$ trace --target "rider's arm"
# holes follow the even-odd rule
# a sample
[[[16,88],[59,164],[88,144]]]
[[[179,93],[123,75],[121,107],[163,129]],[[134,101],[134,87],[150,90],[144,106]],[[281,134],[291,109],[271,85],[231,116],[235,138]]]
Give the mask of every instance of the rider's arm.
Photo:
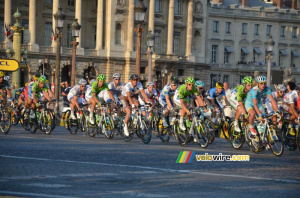
[[[244,106],[244,103],[241,101],[238,102],[239,105],[242,109],[242,113],[246,115],[247,114],[246,110]]]
[[[131,106],[133,103],[130,93],[130,92],[125,93],[127,94],[129,103],[130,103]]]
[[[253,104],[255,112],[260,116],[262,114],[259,109],[258,106],[258,102],[256,98],[251,99],[253,100]]]
[[[296,117],[297,118],[299,118],[299,114],[297,112],[295,108],[296,108],[294,103],[290,103],[290,108],[292,112]]]
[[[166,100],[167,104],[167,106],[170,110],[172,107],[172,105],[170,100],[169,95],[165,95]]]
[[[184,104],[184,102],[185,104],[184,99],[180,99],[181,106],[184,111],[187,112],[189,111]]]
[[[50,97],[55,98],[54,93],[50,90],[52,89],[48,89],[48,93]],[[65,94],[64,92],[61,93]],[[66,96],[68,95],[64,95]]]
[[[44,89],[42,92],[47,100],[50,102],[51,102],[51,98],[49,97],[48,90],[47,93]]]
[[[92,98],[97,102],[95,103],[99,103],[98,96],[97,98],[97,93],[95,91],[93,94],[92,92]]]
[[[11,89],[6,88],[7,94],[9,97],[10,98],[12,98],[12,94],[10,90]]]
[[[273,97],[272,94],[268,96],[269,100],[270,102],[271,100],[272,108],[276,113],[278,111],[278,107],[276,102]]]
[[[204,103],[202,97],[200,97],[200,95],[197,96],[196,100],[198,100],[199,105],[202,107],[204,106]],[[197,103],[196,103],[197,104]],[[198,106],[198,105],[197,105]]]
[[[115,100],[112,93],[110,92],[112,91],[107,90],[107,92],[112,101],[115,102]]]
[[[142,95],[146,102],[147,103],[149,103],[149,99],[146,94],[144,90],[145,89],[142,89],[140,90]]]
[[[229,106],[230,106],[230,105],[226,96],[223,96],[223,101],[225,101],[226,105]]]

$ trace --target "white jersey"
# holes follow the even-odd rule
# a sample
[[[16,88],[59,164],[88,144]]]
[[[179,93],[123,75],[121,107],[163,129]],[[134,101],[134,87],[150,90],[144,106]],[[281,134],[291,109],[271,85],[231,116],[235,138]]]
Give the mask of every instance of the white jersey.
[[[139,82],[137,82],[137,84],[135,88],[134,89],[131,82],[128,82],[122,89],[122,94],[123,96],[127,96],[127,92],[130,92],[130,96],[132,96],[136,94],[140,94],[139,93],[143,88],[142,84]]]
[[[144,91],[146,95],[148,98],[149,99],[154,96],[157,96],[157,92],[154,88],[150,94],[148,89],[144,89]],[[139,99],[142,99],[144,97],[140,95],[139,94]]]
[[[114,82],[110,82],[108,85],[109,91],[114,95],[119,95],[121,92],[124,85],[123,82],[119,82],[118,87],[117,85],[116,87]]]
[[[296,90],[294,90],[288,93],[284,96],[284,102],[288,103],[286,104],[290,104],[294,103],[297,104],[298,95]]]
[[[68,96],[70,97],[74,97],[75,96],[79,97],[83,94],[85,93],[86,89],[85,87],[85,90],[82,92],[81,93],[80,86],[81,85],[75,85],[69,92]]]

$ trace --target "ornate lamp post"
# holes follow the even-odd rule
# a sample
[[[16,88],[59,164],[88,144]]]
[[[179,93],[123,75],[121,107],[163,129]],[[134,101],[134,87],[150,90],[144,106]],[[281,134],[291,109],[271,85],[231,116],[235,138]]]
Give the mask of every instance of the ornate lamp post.
[[[147,39],[148,53],[147,51],[148,55],[148,62],[149,70],[148,77],[148,81],[152,81],[152,53],[153,53],[152,49],[154,45],[154,41],[155,37],[153,33],[152,35],[152,31],[149,31],[148,36],[147,34]]]
[[[15,17],[16,21],[14,25],[14,26],[11,27],[11,31],[12,29],[14,33],[13,45],[14,52],[14,59],[18,61],[19,63],[21,60],[21,32],[25,29],[20,25],[19,20],[22,17],[17,8],[17,10],[13,16]],[[20,70],[18,70],[12,73],[12,85],[16,85],[15,86],[16,89],[20,87],[20,82],[21,78],[20,74]]]
[[[72,57],[72,61],[71,78],[71,86],[72,88],[75,84],[75,75],[76,59],[76,51],[77,45],[80,43],[76,41],[76,38],[79,37],[81,25],[78,23],[78,19],[75,19],[71,26],[72,28],[72,35],[73,39],[72,43],[73,49]]]
[[[62,31],[64,20],[66,16],[62,10],[62,8],[63,7],[59,6],[57,11],[54,16],[55,20],[55,25],[56,29],[55,31],[57,39],[57,43],[56,58],[55,84],[55,90],[54,88],[56,98],[58,103],[59,103],[59,95],[60,77],[60,53],[61,43]],[[56,115],[59,111],[59,105],[57,105],[56,109],[55,107]]]
[[[134,8],[135,12],[135,20],[138,24],[138,27],[133,30],[137,33],[136,54],[136,72],[139,76],[140,74],[141,56],[141,37],[142,33],[144,30],[141,26],[144,21],[145,17],[145,12],[146,14],[147,8],[144,6],[143,1],[144,0],[139,0],[139,1],[138,5]]]
[[[271,36],[270,34],[267,42],[265,42],[265,44],[267,47],[267,53],[268,53],[266,57],[267,61],[268,59],[267,70],[267,86],[270,86],[271,82],[271,59],[274,57],[270,54],[272,54],[274,45],[275,43],[272,38],[272,34]]]

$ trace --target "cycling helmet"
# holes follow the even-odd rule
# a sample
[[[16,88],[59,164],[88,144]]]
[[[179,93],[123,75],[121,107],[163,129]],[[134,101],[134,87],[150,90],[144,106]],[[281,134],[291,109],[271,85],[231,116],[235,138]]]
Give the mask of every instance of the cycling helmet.
[[[204,82],[200,80],[199,80],[195,82],[196,87],[204,87]]]
[[[4,77],[5,75],[3,71],[0,71],[0,77]]]
[[[88,82],[84,79],[80,79],[82,80],[79,80],[78,85],[86,85],[87,83]]]
[[[177,77],[176,76],[172,76],[170,79],[171,84],[178,84],[179,82]]]
[[[119,73],[115,73],[114,75],[113,73],[113,78],[121,78],[121,74]]]
[[[224,84],[221,82],[216,82],[216,88],[222,88],[223,89],[224,88]]]
[[[130,76],[130,80],[136,79],[140,79],[139,78],[138,74],[133,74]]]
[[[188,77],[185,81],[185,83],[191,84],[195,84],[195,82],[194,78],[190,77]]]
[[[42,76],[39,77],[38,81],[40,82],[44,82],[44,84],[47,80],[46,77],[42,75]]]
[[[97,80],[103,81],[103,83],[106,79],[105,75],[101,74],[100,73],[97,77]]]
[[[257,83],[266,82],[267,82],[267,78],[265,76],[261,75],[256,78]]]
[[[242,80],[242,84],[253,84],[253,78],[250,76],[245,76]]]
[[[38,80],[38,77],[35,75],[33,75],[32,79],[34,80]]]
[[[89,82],[90,86],[91,85],[95,82],[97,81],[95,79],[91,79]]]
[[[146,86],[148,87],[149,86],[154,86],[154,84],[151,80],[150,82],[148,82]]]
[[[276,87],[277,90],[282,91],[284,92],[286,89],[286,87],[282,84],[278,84]]]

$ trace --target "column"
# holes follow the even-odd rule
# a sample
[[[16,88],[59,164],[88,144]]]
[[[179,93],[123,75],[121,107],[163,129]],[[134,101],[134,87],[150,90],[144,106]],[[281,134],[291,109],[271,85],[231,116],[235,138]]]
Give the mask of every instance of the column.
[[[169,12],[168,27],[168,31],[167,48],[167,55],[172,55],[173,53],[173,42],[174,26],[174,0],[170,0],[169,3]]]
[[[154,34],[154,22],[155,6],[155,0],[150,0],[149,5],[149,22],[148,31],[152,31]]]
[[[129,0],[129,5],[128,3],[129,8],[128,11],[129,9],[128,18],[128,23],[127,40],[127,51],[133,51],[133,43],[134,27],[134,0]]]
[[[55,34],[55,28],[56,28],[54,15],[56,15],[54,14],[58,11],[59,1],[60,0],[53,0],[53,5],[52,20],[52,30]],[[56,50],[55,45],[56,47],[56,42],[53,38],[52,42],[53,52],[57,51]]]
[[[6,25],[8,29],[11,24],[12,26],[11,15],[11,8],[12,0],[5,0],[4,17],[4,22]],[[6,43],[6,48],[10,48],[12,47],[12,43],[11,40],[6,37],[4,42]]]
[[[82,46],[81,40],[82,42],[82,29],[85,28],[85,24],[82,23],[82,0],[76,0],[75,3],[76,1],[75,10],[75,18],[79,19],[78,20],[78,22],[82,27],[81,26],[79,37],[77,38],[77,42],[79,43],[77,47],[77,51],[76,49],[78,55],[84,55],[84,49],[80,46]]]
[[[39,51],[39,47],[36,43],[36,0],[30,0],[29,7],[29,27],[30,37],[29,50],[32,51],[38,52]]]
[[[194,0],[189,0],[188,4],[188,8],[187,15],[188,13],[187,20],[187,29],[186,52],[186,56],[191,56],[192,54],[192,38],[193,22],[193,8]]]
[[[97,15],[97,27],[96,44],[96,50],[98,50],[102,49],[103,41],[103,0],[98,0]]]

